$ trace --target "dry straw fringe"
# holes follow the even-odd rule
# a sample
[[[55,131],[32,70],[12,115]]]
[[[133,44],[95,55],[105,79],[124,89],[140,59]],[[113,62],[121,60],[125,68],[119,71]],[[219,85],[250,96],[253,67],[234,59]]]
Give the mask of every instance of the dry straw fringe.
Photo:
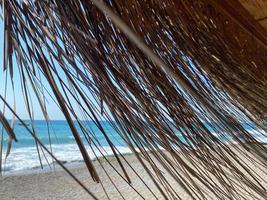
[[[242,127],[242,122],[251,121],[264,130],[266,128],[260,123],[267,111],[267,73],[265,69],[267,62],[266,36],[259,27],[253,25],[248,17],[248,25],[244,25],[244,15],[235,15],[230,9],[237,9],[239,13],[244,13],[240,4],[236,0],[224,4],[219,1],[200,0],[196,1],[166,0],[162,1],[146,0],[45,0],[2,0],[4,28],[4,72],[8,81],[1,80],[6,92],[10,90],[14,91],[14,87],[21,87],[29,116],[34,121],[34,112],[31,98],[37,98],[45,119],[49,122],[49,116],[46,109],[47,97],[52,98],[62,111],[66,119],[92,178],[97,182],[102,183],[81,139],[77,129],[74,125],[73,118],[78,121],[79,127],[92,149],[98,148],[102,152],[93,133],[85,128],[82,120],[92,120],[100,130],[114,153],[120,168],[112,168],[120,175],[121,179],[142,197],[138,190],[131,185],[131,180],[125,166],[132,166],[116,148],[102,126],[99,119],[109,120],[122,138],[129,146],[165,199],[180,199],[179,194],[159,168],[163,168],[193,199],[207,199],[211,196],[221,199],[245,199],[247,194],[256,199],[267,198],[264,179],[256,174],[250,166],[263,168],[266,175],[267,148]],[[9,152],[12,140],[16,140],[16,135],[5,117],[5,112],[0,112],[1,123],[10,137]],[[34,127],[27,128],[36,142],[38,153],[45,151],[52,155],[52,149],[44,146],[36,135]],[[15,102],[7,102],[5,95],[0,94],[6,109],[14,113],[14,118],[20,119],[16,113]],[[19,72],[21,83],[13,83],[14,70]],[[212,133],[225,133],[224,142]],[[81,120],[77,115],[77,108],[74,103],[78,105],[83,116]],[[211,122],[212,131],[207,129],[204,122]],[[244,162],[238,154],[244,155],[249,162]],[[147,188],[146,181],[134,171]],[[98,199],[91,191],[84,187],[93,198]],[[11,90],[7,85],[7,81],[11,82]],[[231,148],[227,143],[236,143]],[[155,161],[160,165],[156,166]]]

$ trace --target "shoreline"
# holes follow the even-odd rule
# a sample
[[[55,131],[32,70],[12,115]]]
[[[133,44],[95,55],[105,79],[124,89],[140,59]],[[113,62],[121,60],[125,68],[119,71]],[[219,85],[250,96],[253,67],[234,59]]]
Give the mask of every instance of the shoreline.
[[[53,163],[43,165],[43,168],[40,167],[42,166],[37,166],[30,168],[21,170],[7,171],[6,171],[0,175],[0,177],[19,176],[35,174],[40,174],[51,173],[60,171],[64,171],[64,169],[58,165],[59,164],[55,161],[53,161]],[[62,163],[63,161],[64,166],[71,170],[76,169],[82,168],[84,166],[84,162],[81,158],[80,160],[75,160],[69,161],[65,160],[61,160]],[[132,152],[127,152],[129,151],[125,152],[121,152],[121,155],[127,157],[131,156],[135,157],[134,153]],[[110,160],[115,159],[116,161],[114,154],[106,154],[105,157]],[[226,144],[226,146],[231,147],[229,148],[239,144],[232,143],[230,144]],[[98,156],[99,161],[105,161],[104,156]],[[92,160],[93,163],[98,163],[97,158],[93,157]],[[261,144],[267,147],[267,142],[261,142]]]
[[[54,170],[40,170],[40,169],[28,172],[23,171],[19,173],[6,176],[0,177],[0,194],[1,200],[26,200],[30,199],[43,200],[55,200],[59,199],[66,200],[70,200],[74,199],[80,200],[93,199],[63,170],[59,166]],[[100,158],[100,162],[94,159],[93,163],[108,194],[110,199],[122,199],[117,191],[118,188],[127,200],[143,199],[139,196],[141,195],[146,199],[156,199],[153,195],[137,177],[130,167],[126,165],[125,160],[123,163],[132,182],[131,186],[135,187],[139,194],[137,193],[128,185],[121,178],[105,160]],[[91,177],[90,174],[84,164],[79,162],[74,164],[66,164],[67,168],[88,188],[100,199],[102,200],[108,199],[101,185],[94,182]],[[132,153],[127,153],[122,156],[130,163],[132,168],[136,170],[156,196],[160,199],[164,199],[144,169]],[[191,199],[181,186],[168,175],[162,167],[159,167],[176,191],[180,195],[181,199]],[[267,188],[267,173],[256,167],[251,162],[250,165],[264,181],[263,183],[265,188]],[[107,156],[108,161],[122,174],[121,169],[114,155]],[[111,180],[109,182],[108,176],[113,180],[117,188],[117,189],[112,185]],[[106,174],[100,167],[105,166]],[[218,199],[211,196],[209,199]],[[245,158],[239,154],[236,155],[243,157],[245,162]],[[252,199],[249,196],[245,199]],[[230,146],[231,149],[234,146]]]
[[[16,174],[0,177],[0,192],[1,200],[7,200],[14,199],[19,200],[38,199],[42,200],[46,199],[53,200],[61,199],[65,200],[76,199],[80,200],[91,199],[89,195],[61,168],[57,167],[57,170],[41,171],[43,170],[34,171],[31,173]],[[107,199],[101,185],[94,182],[91,177],[86,167],[82,163],[71,166],[67,166],[76,177],[92,191],[96,194],[99,199]],[[107,187],[105,187],[110,196],[111,199],[122,199],[115,188],[111,184],[103,170],[100,170],[101,166],[97,160],[93,161],[93,162],[102,180],[107,180],[102,183]],[[154,199],[148,191],[143,185],[140,185],[140,180],[136,178],[132,171],[128,168],[130,177],[132,181],[132,185],[139,189],[143,195],[150,199]],[[129,199],[141,199],[139,195],[131,189],[132,188],[121,181],[115,185],[123,191],[123,196],[130,195]],[[139,171],[139,172],[143,177],[147,176],[145,172],[135,158],[134,154],[127,154],[123,156],[131,163],[132,167]],[[118,180],[120,178],[103,159],[99,162],[104,165],[110,177],[114,180]],[[114,156],[109,156],[108,159],[115,168],[119,169],[119,166]],[[152,182],[148,180],[149,184],[158,196],[160,196]]]
[[[11,171],[6,171],[0,175],[0,177],[19,176],[35,174],[51,173],[60,171],[64,171],[64,169],[58,165],[59,164],[55,161],[52,162],[54,163],[50,163],[50,166],[46,164],[47,165],[43,165],[43,169],[42,170],[41,166],[29,168],[27,169]],[[62,160],[61,162],[63,162],[64,166],[68,168],[69,169],[78,169],[83,167],[84,165],[85,167],[84,162],[83,160],[69,161]],[[115,156],[112,154],[108,154],[110,155],[105,155],[106,158],[110,160],[115,159]],[[129,156],[134,156],[134,153],[124,152],[126,153],[121,153],[122,155],[126,157]],[[98,158],[100,161],[105,160],[103,157],[104,156],[99,156]],[[93,163],[97,163],[98,162],[96,158],[93,158],[92,161]]]

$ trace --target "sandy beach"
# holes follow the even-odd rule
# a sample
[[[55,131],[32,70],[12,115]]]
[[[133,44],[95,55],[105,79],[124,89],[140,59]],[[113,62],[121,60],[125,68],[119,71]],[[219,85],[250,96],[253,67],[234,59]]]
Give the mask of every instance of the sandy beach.
[[[65,172],[61,170],[57,170],[52,172],[42,172],[30,174],[6,176],[1,178],[0,187],[0,200],[27,200],[31,199],[38,200],[52,200],[61,199],[65,200],[78,199],[78,200],[93,199]],[[71,167],[71,171],[100,199],[108,199],[100,184],[97,184],[93,181],[85,167],[82,164],[81,166]],[[107,163],[106,161],[100,161],[104,165],[108,175],[114,180],[117,188],[121,191],[126,200],[136,199],[142,199],[142,197],[136,193],[133,189],[122,180]],[[152,190],[159,200],[163,198],[153,183],[149,178],[145,171],[132,154],[129,154],[124,156],[132,166],[146,182],[146,183]],[[100,170],[101,166],[98,162],[94,161],[94,163],[101,179],[106,181],[101,182],[105,187],[110,199],[123,199],[112,185],[104,171]],[[143,184],[128,167],[130,177],[132,181],[132,186],[136,188],[145,199],[156,199]],[[182,199],[191,199],[177,183],[170,179],[170,182]],[[264,174],[261,168],[253,168],[266,182],[267,178],[265,172]],[[113,164],[116,169],[120,169],[119,166],[114,157],[108,157],[109,161]],[[211,197],[210,199],[215,199]]]
[[[1,200],[27,200],[31,199],[38,200],[67,199],[65,200],[76,199],[82,200],[89,199],[93,199],[65,172],[59,169],[52,172],[35,172],[31,174],[17,175],[7,176],[1,178],[0,187],[0,194]],[[71,167],[71,171],[100,199],[107,199],[101,185],[94,182],[91,177],[85,166],[81,165],[82,166]],[[120,178],[108,164],[104,160],[103,163],[110,177],[114,180],[118,188],[127,199],[142,199],[139,195],[130,188],[127,184],[123,184],[123,181],[116,181]],[[140,176],[143,177],[160,199],[160,195],[156,188],[149,179],[146,173],[136,159],[134,155],[125,155],[125,158],[131,163],[133,168],[139,170]],[[110,198],[113,199],[123,199],[112,185],[107,176],[103,170],[99,170],[99,175],[102,180],[107,180],[102,184],[105,186]],[[139,179],[134,176],[133,172],[129,169],[129,174],[132,179],[132,185],[139,190],[146,199],[155,199],[144,186]],[[115,167],[120,168],[114,157],[109,157],[109,159]],[[102,168],[98,162],[93,161],[97,169]]]

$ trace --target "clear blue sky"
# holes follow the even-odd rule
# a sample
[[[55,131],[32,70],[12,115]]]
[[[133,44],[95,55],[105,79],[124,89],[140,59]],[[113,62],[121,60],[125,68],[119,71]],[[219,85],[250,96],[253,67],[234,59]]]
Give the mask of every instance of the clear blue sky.
[[[26,110],[25,108],[25,104],[23,98],[22,91],[21,93],[19,74],[15,63],[14,66],[14,82],[16,86],[15,88],[16,104],[16,112],[24,119],[28,119],[28,115]],[[2,96],[4,93],[4,84],[3,63],[3,42],[4,38],[3,37],[3,23],[1,19],[0,20],[0,62],[1,60],[0,67],[0,92]],[[64,118],[61,112],[54,103],[50,100],[48,101],[50,102],[47,106],[48,112],[51,119],[64,119]],[[39,108],[39,106],[36,106],[34,111],[35,119],[43,119],[43,117],[41,112]],[[13,95],[10,86],[7,95],[7,99],[11,102],[13,107]],[[33,98],[32,101],[33,101],[33,105],[38,105],[37,99]],[[6,113],[7,118],[11,118],[12,115],[10,113]],[[3,104],[0,100],[0,108],[2,111],[3,105]]]
[[[19,72],[17,67],[16,62],[13,62],[14,68],[14,76],[13,80],[15,85],[15,91],[14,91],[16,99],[16,111],[19,116],[23,119],[29,119],[29,118],[25,104],[24,98],[22,92],[20,79]],[[4,39],[4,33],[3,22],[0,17],[0,93],[3,97],[4,93],[4,83],[5,81],[3,69],[3,61],[4,47],[3,43]],[[60,110],[57,106],[47,94],[48,102],[46,102],[46,106],[49,117],[53,120],[60,120],[65,119],[64,116]],[[34,108],[34,118],[37,119],[44,119],[38,102],[32,90],[32,103],[35,107]],[[9,82],[8,86],[9,86],[7,95],[7,99],[10,105],[13,106],[13,95],[12,88],[10,82]],[[76,102],[70,98],[72,105],[75,110],[77,115],[81,118],[78,107],[76,106]],[[98,106],[92,96],[88,91],[88,95],[92,102],[96,107]],[[6,112],[6,114],[5,114],[8,119],[12,118],[12,114],[10,112]],[[65,77],[64,72],[60,71],[58,72],[61,78]],[[3,103],[0,99],[0,108],[2,111],[3,107]],[[45,87],[49,90],[50,88],[46,83]],[[98,118],[103,119],[104,119],[103,116]],[[28,85],[30,88],[30,83]]]

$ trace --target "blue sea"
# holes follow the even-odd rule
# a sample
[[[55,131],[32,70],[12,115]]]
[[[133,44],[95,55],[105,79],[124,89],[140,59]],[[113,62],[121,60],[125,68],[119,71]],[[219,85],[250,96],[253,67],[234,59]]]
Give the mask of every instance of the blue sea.
[[[78,163],[83,160],[71,131],[66,121],[61,120],[51,121],[49,123],[49,135],[48,132],[48,127],[46,121],[40,120],[36,120],[34,123],[34,128],[37,136],[41,141],[56,157],[56,158],[65,163]],[[3,168],[6,173],[36,169],[40,169],[41,167],[35,141],[32,136],[23,125],[22,127],[18,122],[15,122],[14,132],[15,132],[18,142],[13,142],[10,153],[5,162],[5,157],[8,140],[8,136],[4,133],[3,148]],[[101,146],[104,148],[98,149],[93,144],[92,147],[97,155],[94,154],[86,139],[78,127],[78,123],[74,122],[78,130],[88,152],[89,156],[93,159],[97,156],[106,155],[112,155],[112,151],[103,135],[94,123],[90,121],[87,121],[83,123],[87,130],[93,132],[94,136],[100,142],[96,146]],[[112,127],[110,123],[106,121],[101,121],[101,124],[118,150],[122,153],[130,153],[129,149],[116,131]],[[53,168],[52,164],[56,162],[44,151],[39,148],[42,164],[46,170],[49,165]],[[30,124],[29,120],[24,123]],[[27,127],[31,128],[31,124]]]
[[[83,160],[80,152],[76,144],[73,136],[66,121],[49,121],[49,130],[50,134],[48,134],[48,128],[46,122],[41,120],[35,120],[34,126],[37,136],[48,149],[52,148],[52,153],[61,161],[65,163],[79,163]],[[26,129],[17,122],[16,121],[14,130],[18,140],[18,142],[13,142],[10,154],[5,161],[6,148],[8,141],[8,137],[4,132],[3,149],[3,168],[6,174],[11,174],[15,172],[24,171],[35,169],[40,169],[41,167],[34,139]],[[103,135],[94,123],[90,121],[82,122],[88,130],[92,132],[99,142],[102,147],[99,151],[93,144],[92,147],[96,154],[96,155],[93,152],[86,139],[80,130],[80,135],[85,145],[89,155],[93,160],[96,156],[107,155],[112,155],[112,152],[106,140]],[[115,146],[122,154],[131,152],[125,143],[120,137],[118,133],[114,130],[109,122],[105,121],[101,121],[101,124]],[[255,126],[244,122],[244,128],[257,137],[261,142],[266,142],[266,134],[262,131],[258,130]],[[45,152],[39,149],[42,164],[46,170],[50,167],[53,166],[54,160]],[[212,131],[207,122],[207,128]],[[224,136],[221,133],[219,137]],[[29,120],[24,122],[29,123]]]

